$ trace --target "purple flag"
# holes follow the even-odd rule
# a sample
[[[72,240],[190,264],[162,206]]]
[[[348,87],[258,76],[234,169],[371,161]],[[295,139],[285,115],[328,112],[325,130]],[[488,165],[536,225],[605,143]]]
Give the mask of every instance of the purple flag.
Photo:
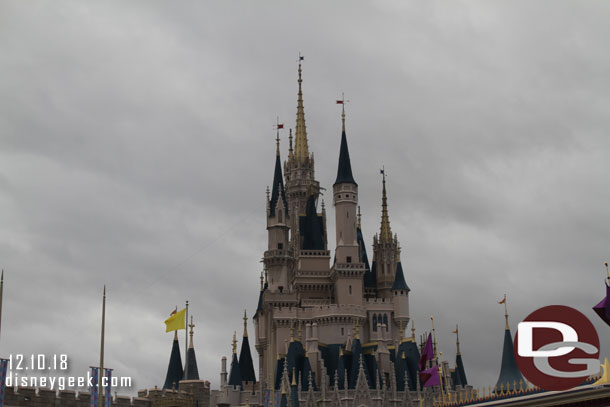
[[[104,369],[106,378],[107,378],[106,386],[104,390],[104,407],[111,407],[112,402],[111,387],[112,369]]]
[[[420,372],[424,371],[427,361],[431,360],[433,358],[434,354],[432,339],[432,335],[430,333],[429,335],[426,344],[424,348],[420,357],[419,364],[419,368]]]
[[[439,365],[436,365],[428,369],[424,370],[419,373],[420,377],[420,380],[424,387],[441,386],[439,371]]]
[[[6,359],[0,359],[0,407],[4,406],[4,398],[5,392],[6,378],[8,363],[9,361]]]
[[[606,324],[610,325],[610,288],[606,282],[606,297],[592,309],[603,319]]]
[[[95,367],[91,367],[91,375],[92,379],[91,381],[92,385],[90,388],[90,407],[98,407],[98,374],[99,368]]]

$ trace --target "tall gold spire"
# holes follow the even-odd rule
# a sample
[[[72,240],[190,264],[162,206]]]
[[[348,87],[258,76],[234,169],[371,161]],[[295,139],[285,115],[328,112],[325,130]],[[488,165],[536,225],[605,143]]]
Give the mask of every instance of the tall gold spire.
[[[385,170],[382,168],[381,173],[383,177],[382,185],[382,212],[380,232],[380,243],[390,243],[392,240],[392,234],[391,230],[387,206],[386,179]]]
[[[299,55],[298,76],[298,93],[297,114],[295,136],[295,147],[294,156],[298,162],[304,162],[309,157],[308,144],[306,129],[303,101],[302,88],[302,74],[301,61],[305,58]]]
[[[193,341],[194,330],[193,329],[195,326],[193,322],[193,316],[191,316],[191,321],[189,325],[190,329],[189,334],[190,337],[189,348],[194,348]]]
[[[276,156],[279,157],[280,155],[280,143],[279,132],[279,128],[277,129],[276,144]]]
[[[289,157],[288,157],[290,160],[294,158],[293,141],[292,132],[292,128],[290,128],[289,131]]]
[[[244,332],[243,337],[247,337],[248,336],[247,331],[247,321],[248,319],[246,314],[246,310],[244,310],[244,315],[243,319],[244,323]]]

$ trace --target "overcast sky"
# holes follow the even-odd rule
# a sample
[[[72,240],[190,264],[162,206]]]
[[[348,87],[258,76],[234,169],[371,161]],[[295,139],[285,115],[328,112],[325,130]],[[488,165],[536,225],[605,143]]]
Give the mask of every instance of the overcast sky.
[[[276,116],[289,128],[296,122],[297,54],[304,54],[303,85],[308,137],[329,211],[329,247],[334,249],[334,213],[329,192],[336,174],[340,135],[340,111],[335,102],[344,91],[347,99],[347,132],[353,171],[359,187],[364,237],[369,249],[380,222],[380,166],[386,166],[391,226],[401,243],[412,316],[419,333],[430,329],[430,315],[435,315],[440,350],[452,364],[455,357],[455,324],[460,324],[461,346],[468,380],[476,386],[494,385],[499,372],[504,325],[503,308],[496,303],[507,293],[512,327],[541,305],[564,304],[577,308],[596,323],[604,355],[610,354],[609,330],[590,309],[603,297],[604,261],[610,257],[610,53],[610,3],[603,1],[307,1],[38,1],[0,0],[0,266],[6,270],[0,354],[69,354],[71,374],[81,374],[98,362],[102,286],[108,285],[106,365],[135,382],[132,390],[163,385],[173,337],[162,324],[172,309],[189,299],[196,326],[195,344],[200,376],[218,387],[221,356],[230,355],[233,330],[241,337],[243,309],[253,315],[258,297],[262,254],[266,247],[265,188],[273,181]],[[287,130],[282,135],[282,157],[287,157]]]

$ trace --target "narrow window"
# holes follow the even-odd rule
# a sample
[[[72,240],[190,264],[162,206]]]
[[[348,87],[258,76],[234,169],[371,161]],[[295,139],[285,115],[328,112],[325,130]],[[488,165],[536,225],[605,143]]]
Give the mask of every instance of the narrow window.
[[[344,336],[344,329],[342,326],[341,331],[341,336]]]
[[[352,292],[352,287],[353,286],[349,285],[349,293],[351,296]]]
[[[386,331],[390,330],[389,329],[388,322],[387,314],[383,316],[383,324],[387,325],[386,326]]]
[[[278,243],[277,246],[278,249],[281,250],[283,249],[283,243]]]
[[[377,315],[375,315],[377,314],[373,315],[373,321],[372,319],[373,327],[373,331],[376,332],[377,330],[377,325],[378,321],[377,320]]]
[[[346,258],[346,262],[349,263],[353,262],[352,261],[352,257],[351,256],[347,256]]]

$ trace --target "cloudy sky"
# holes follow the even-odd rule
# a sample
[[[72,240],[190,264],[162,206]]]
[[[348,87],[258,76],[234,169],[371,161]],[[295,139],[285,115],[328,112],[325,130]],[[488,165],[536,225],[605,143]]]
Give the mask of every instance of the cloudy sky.
[[[69,354],[71,374],[81,374],[98,361],[102,286],[108,286],[106,362],[118,375],[134,377],[134,389],[163,385],[172,339],[162,323],[174,306],[189,300],[197,326],[195,340],[200,376],[218,386],[221,356],[230,354],[232,331],[241,332],[243,310],[255,311],[265,239],[265,189],[272,181],[276,116],[290,128],[295,124],[298,53],[303,53],[304,97],[310,148],[315,154],[317,178],[325,188],[332,188],[339,150],[340,112],[334,101],[344,92],[347,99],[347,131],[354,175],[359,184],[364,233],[369,246],[380,221],[380,166],[387,168],[390,222],[402,245],[412,313],[418,333],[430,328],[429,315],[435,315],[440,349],[453,362],[455,352],[454,324],[460,323],[462,350],[469,382],[477,386],[494,385],[499,371],[504,324],[503,309],[497,302],[507,292],[512,327],[541,305],[565,304],[583,311],[598,327],[604,356],[610,354],[609,330],[590,309],[603,295],[604,261],[610,257],[610,55],[608,51],[610,4],[602,1],[366,1],[254,2],[203,1],[0,1],[0,266],[6,270],[0,354]],[[329,235],[334,240],[334,215],[330,204]],[[288,132],[282,134],[284,158]]]

